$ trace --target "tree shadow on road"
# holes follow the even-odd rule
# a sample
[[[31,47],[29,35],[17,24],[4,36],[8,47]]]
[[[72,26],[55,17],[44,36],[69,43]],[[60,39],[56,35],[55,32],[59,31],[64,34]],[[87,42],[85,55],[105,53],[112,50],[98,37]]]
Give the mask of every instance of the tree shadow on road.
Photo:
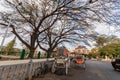
[[[78,72],[78,69],[80,73],[81,71],[81,73],[86,71],[85,67],[84,69],[83,66],[79,65],[75,66],[73,66],[72,69],[76,71],[77,70]],[[73,72],[73,71],[72,70],[72,72]]]
[[[113,70],[120,73],[120,69],[115,69],[117,70]]]

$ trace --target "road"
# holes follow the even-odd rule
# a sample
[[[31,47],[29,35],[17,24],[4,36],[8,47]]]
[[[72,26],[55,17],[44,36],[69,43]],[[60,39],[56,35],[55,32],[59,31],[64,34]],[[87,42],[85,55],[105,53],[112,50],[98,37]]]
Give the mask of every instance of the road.
[[[67,76],[63,75],[58,75],[52,74],[50,73],[45,75],[44,78],[39,79],[41,78],[36,79],[38,78],[34,79],[37,80],[120,80],[120,71],[116,71],[113,69],[111,64],[110,63],[110,62],[93,61],[86,61],[86,70],[84,71],[82,67],[75,65],[74,66],[72,65],[69,71],[69,74]]]

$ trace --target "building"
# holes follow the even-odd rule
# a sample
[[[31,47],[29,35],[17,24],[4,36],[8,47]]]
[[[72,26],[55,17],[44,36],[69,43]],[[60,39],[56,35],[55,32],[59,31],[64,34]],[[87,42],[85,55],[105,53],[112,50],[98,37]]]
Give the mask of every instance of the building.
[[[66,48],[64,47],[60,47],[56,49],[55,57],[56,56],[68,56],[69,52],[70,51]]]
[[[88,54],[89,52],[89,50],[84,46],[80,46],[80,45],[76,48],[75,48],[74,52],[80,54]]]

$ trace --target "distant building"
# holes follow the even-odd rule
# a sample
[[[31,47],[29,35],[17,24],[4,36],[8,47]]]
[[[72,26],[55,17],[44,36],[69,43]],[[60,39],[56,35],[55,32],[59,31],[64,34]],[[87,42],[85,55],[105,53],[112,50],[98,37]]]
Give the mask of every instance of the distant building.
[[[69,52],[69,50],[67,48],[63,47],[59,47],[56,49],[55,56],[68,56]]]
[[[89,52],[89,50],[84,46],[80,46],[80,45],[76,48],[75,48],[74,52],[80,54],[88,54]]]

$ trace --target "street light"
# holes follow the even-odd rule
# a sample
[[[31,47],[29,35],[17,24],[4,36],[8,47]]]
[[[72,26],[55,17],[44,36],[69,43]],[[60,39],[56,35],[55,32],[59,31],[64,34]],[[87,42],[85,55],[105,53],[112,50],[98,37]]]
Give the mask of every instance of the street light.
[[[11,22],[11,18],[10,16],[10,21],[9,22],[6,30],[1,43],[0,48],[0,52],[2,50],[5,39],[8,33],[8,30],[10,26],[12,21]],[[19,6],[22,5],[22,2],[20,2],[19,4],[18,2],[18,5],[15,6],[17,7]]]

